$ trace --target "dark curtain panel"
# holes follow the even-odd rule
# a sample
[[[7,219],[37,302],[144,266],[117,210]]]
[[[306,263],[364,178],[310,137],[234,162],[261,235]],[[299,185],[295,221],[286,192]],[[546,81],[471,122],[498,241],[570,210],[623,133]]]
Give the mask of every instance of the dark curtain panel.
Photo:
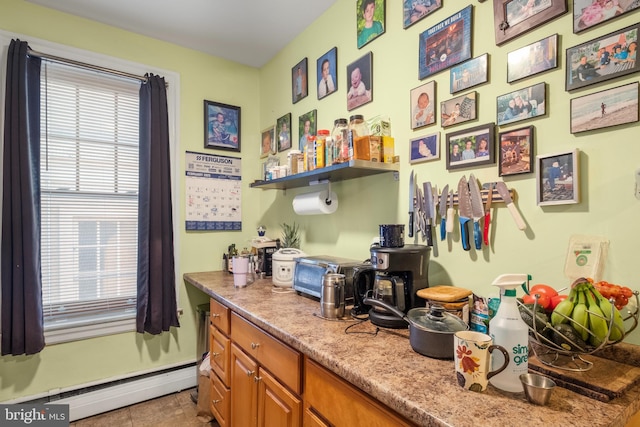
[[[138,246],[137,316],[136,320],[137,332],[142,333],[159,334],[173,326],[178,327],[173,241],[169,132],[168,123],[166,89],[164,78],[152,75],[141,85],[140,96],[140,128]]]
[[[1,354],[6,355],[34,354],[42,351],[44,344],[40,249],[40,59],[28,57],[28,43],[12,39],[8,52],[6,88],[3,167],[2,232],[1,254],[2,330]]]

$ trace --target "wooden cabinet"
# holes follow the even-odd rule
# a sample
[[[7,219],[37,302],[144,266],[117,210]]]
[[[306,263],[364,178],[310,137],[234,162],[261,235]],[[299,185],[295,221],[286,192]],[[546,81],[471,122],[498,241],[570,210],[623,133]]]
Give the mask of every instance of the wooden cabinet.
[[[304,386],[305,426],[348,426],[352,427],[415,426],[415,425],[352,385],[312,360],[305,357],[304,370],[305,374]]]
[[[231,342],[229,337],[230,331],[230,312],[227,307],[212,299],[210,301],[210,324],[209,328],[210,332],[210,361],[212,370],[210,375],[211,393],[210,409],[213,415],[219,423],[221,427],[227,427],[231,426],[230,419],[230,413],[231,399],[229,374],[230,372],[230,348]]]
[[[302,401],[300,397],[302,389],[302,355],[249,322],[232,313],[231,318],[231,371],[230,375],[231,387],[231,417],[234,425],[251,427],[260,426],[297,427],[302,425]]]

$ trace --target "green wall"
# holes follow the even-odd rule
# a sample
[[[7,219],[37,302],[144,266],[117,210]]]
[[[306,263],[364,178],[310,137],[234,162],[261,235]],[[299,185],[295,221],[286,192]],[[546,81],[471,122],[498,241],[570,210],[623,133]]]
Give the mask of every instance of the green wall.
[[[640,212],[640,201],[634,197],[634,174],[640,163],[637,123],[573,135],[569,131],[570,99],[638,80],[638,73],[569,93],[564,90],[565,49],[636,23],[639,13],[633,13],[577,35],[572,32],[572,11],[497,48],[494,37],[493,2],[444,1],[441,9],[405,30],[402,25],[402,7],[400,1],[387,1],[386,32],[359,50],[356,45],[355,1],[340,0],[261,70],[261,127],[265,128],[286,112],[292,112],[292,134],[298,133],[298,116],[317,108],[318,126],[331,129],[335,118],[357,113],[369,118],[383,114],[390,118],[397,151],[400,156],[400,180],[396,183],[390,175],[363,178],[332,184],[340,203],[337,213],[327,216],[296,216],[291,206],[294,195],[313,190],[306,188],[287,190],[254,190],[268,230],[278,229],[278,223],[297,221],[303,230],[302,249],[309,254],[332,254],[359,259],[367,258],[369,245],[382,223],[408,223],[407,211],[409,173],[414,170],[420,183],[430,181],[441,189],[446,183],[455,188],[460,177],[473,173],[481,183],[499,180],[497,165],[446,171],[445,159],[412,165],[408,161],[410,139],[439,131],[442,142],[448,132],[496,121],[496,96],[543,82],[547,83],[547,116],[500,127],[499,131],[535,126],[535,154],[549,154],[580,149],[580,204],[540,207],[536,205],[536,173],[505,177],[506,184],[517,192],[516,203],[528,226],[525,231],[519,231],[503,203],[493,210],[491,247],[466,252],[461,249],[458,230],[453,242],[438,242],[438,257],[431,256],[430,285],[451,284],[468,288],[484,296],[496,293],[490,284],[499,275],[505,273],[530,273],[534,283],[547,283],[559,289],[569,285],[564,269],[569,240],[572,235],[602,236],[611,241],[603,276],[605,280],[639,289],[636,240],[640,235],[637,219]],[[442,130],[438,124],[411,131],[409,91],[432,79],[436,81],[437,103],[449,99],[449,70],[418,80],[418,35],[468,5],[473,4],[472,53],[474,57],[489,53],[489,83],[472,89],[478,92],[478,120]],[[559,68],[510,84],[506,82],[507,53],[554,34],[559,34]],[[347,66],[369,51],[373,51],[374,101],[350,112],[346,108]],[[335,46],[338,50],[338,91],[317,101],[316,59]],[[310,61],[309,96],[295,104],[291,103],[290,75],[292,67],[305,57]],[[640,343],[640,334],[637,330],[626,340]]]
[[[486,295],[494,292],[489,284],[501,273],[530,273],[536,282],[546,282],[557,288],[569,285],[562,274],[570,235],[581,234],[607,237],[611,242],[604,279],[638,289],[634,237],[638,237],[638,200],[634,198],[634,170],[640,166],[637,123],[573,136],[569,132],[569,100],[573,97],[638,80],[636,74],[570,94],[564,91],[564,49],[634,23],[636,13],[576,36],[571,32],[572,20],[568,14],[498,48],[494,44],[492,3],[448,1],[442,9],[406,30],[402,29],[401,2],[387,0],[386,33],[360,50],[356,48],[355,1],[340,0],[262,69],[258,70],[18,0],[3,0],[0,29],[21,35],[26,40],[37,38],[173,71],[180,74],[180,90],[177,171],[184,170],[184,151],[203,151],[203,99],[212,100],[242,107],[243,231],[214,233],[179,232],[178,279],[184,272],[220,269],[222,254],[231,242],[240,247],[248,246],[258,224],[265,224],[268,236],[279,237],[281,222],[298,222],[302,229],[302,249],[310,255],[331,254],[358,259],[368,258],[368,247],[381,223],[407,223],[408,175],[413,168],[420,182],[429,180],[441,187],[446,184],[455,185],[461,176],[473,172],[481,182],[498,180],[497,165],[447,172],[444,159],[412,166],[408,162],[408,139],[438,131],[447,134],[437,125],[413,132],[409,124],[409,90],[427,81],[418,81],[418,34],[470,3],[474,6],[473,56],[490,53],[490,83],[479,87],[479,118],[468,127],[495,121],[495,96],[543,81],[548,82],[548,116],[505,127],[511,129],[534,124],[536,152],[542,154],[581,149],[581,204],[540,208],[536,206],[535,174],[519,175],[504,179],[517,193],[517,204],[529,227],[519,232],[504,206],[494,210],[492,246],[481,251],[462,252],[457,236],[450,245],[440,245],[438,257],[431,256],[430,284],[455,284]],[[274,124],[277,118],[291,111],[294,136],[298,132],[297,117],[317,108],[319,127],[332,128],[334,118],[347,117],[345,66],[373,50],[374,101],[353,111],[367,118],[382,114],[390,117],[400,162],[399,182],[389,174],[331,184],[339,199],[339,212],[328,216],[295,216],[290,204],[294,196],[310,189],[274,190],[250,189],[249,183],[260,177],[259,131]],[[46,347],[38,356],[0,357],[0,401],[25,396],[194,359],[196,334],[195,306],[207,300],[203,294],[180,281],[181,328],[159,337],[129,333]],[[506,54],[511,51],[555,33],[560,34],[560,68],[511,85],[506,82]],[[320,101],[316,98],[315,60],[336,45],[338,49],[338,91]],[[296,104],[291,103],[290,69],[306,56],[309,62],[309,96]],[[449,99],[449,72],[436,73],[437,102]],[[184,222],[184,193],[173,195],[179,207],[178,225]],[[639,343],[640,335],[635,331],[627,341]],[[185,188],[181,172],[178,189]]]

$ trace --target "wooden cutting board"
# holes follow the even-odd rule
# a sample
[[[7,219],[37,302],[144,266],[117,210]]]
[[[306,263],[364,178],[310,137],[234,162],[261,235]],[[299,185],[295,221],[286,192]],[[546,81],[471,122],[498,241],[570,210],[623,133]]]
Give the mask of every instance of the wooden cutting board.
[[[590,355],[582,356],[587,360],[593,362],[593,366],[590,370],[582,372],[575,372],[549,366],[541,362],[537,356],[532,355],[529,359],[529,368],[550,377],[556,381],[557,385],[588,397],[605,402],[621,396],[629,389],[640,381],[640,368],[603,358]]]
[[[435,286],[421,289],[417,291],[417,296],[424,299],[442,302],[455,302],[467,297],[472,294],[471,290],[453,286],[446,286]]]

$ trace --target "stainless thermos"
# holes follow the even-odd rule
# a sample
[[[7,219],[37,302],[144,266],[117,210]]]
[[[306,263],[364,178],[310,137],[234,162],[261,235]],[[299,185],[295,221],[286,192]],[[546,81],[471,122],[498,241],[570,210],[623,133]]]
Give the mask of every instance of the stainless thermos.
[[[344,316],[345,308],[345,274],[328,273],[323,276],[321,295],[321,316],[327,318],[341,318]]]

